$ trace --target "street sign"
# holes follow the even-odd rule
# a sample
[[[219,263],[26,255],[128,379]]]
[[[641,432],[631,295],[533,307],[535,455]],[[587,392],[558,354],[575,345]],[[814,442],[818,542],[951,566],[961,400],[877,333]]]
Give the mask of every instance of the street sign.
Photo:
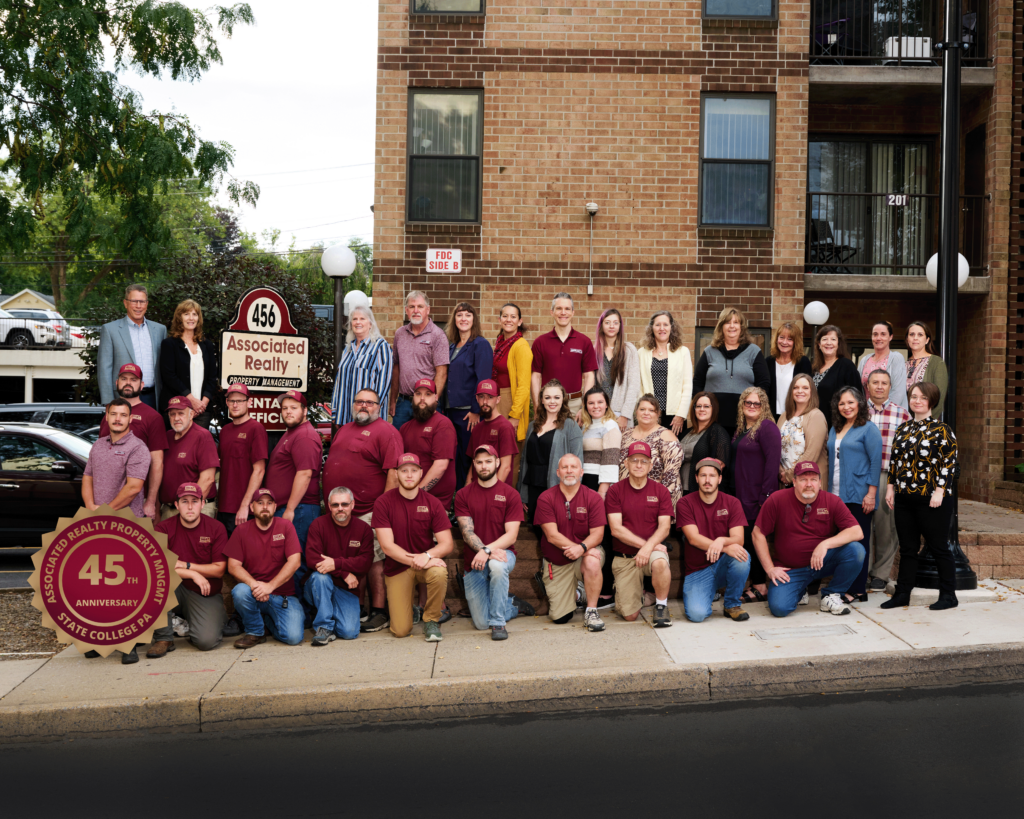
[[[426,253],[426,272],[462,272],[462,255],[460,249],[447,249],[429,248]]]

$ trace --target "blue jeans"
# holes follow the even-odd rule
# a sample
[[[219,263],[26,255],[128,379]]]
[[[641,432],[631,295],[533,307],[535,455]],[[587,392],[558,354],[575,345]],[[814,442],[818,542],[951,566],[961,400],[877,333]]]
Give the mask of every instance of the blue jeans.
[[[507,551],[507,563],[490,559],[483,570],[468,570],[464,576],[464,590],[474,625],[479,630],[485,630],[494,626],[504,626],[508,620],[514,619],[518,614],[518,610],[508,593],[510,575],[516,563],[516,555]]]
[[[288,645],[297,645],[303,641],[303,610],[297,598],[270,594],[268,601],[258,601],[254,598],[250,586],[240,582],[231,591],[236,612],[241,616],[246,633],[258,636],[264,636],[266,626],[275,638]]]
[[[456,489],[462,488],[465,484],[467,476],[472,468],[471,461],[467,453],[470,441],[471,433],[468,427],[468,423],[464,418],[469,410],[463,409],[448,409],[445,414],[452,422],[455,428],[457,436],[457,450],[455,454],[456,478]]]
[[[295,529],[301,546],[305,548],[309,527],[315,519],[321,515],[321,508],[319,503],[315,504],[309,503],[300,503],[296,508],[292,522]],[[282,517],[286,507],[283,502],[278,507],[275,513],[275,517]]]
[[[687,619],[693,622],[701,622],[710,616],[715,592],[723,586],[725,587],[724,608],[735,608],[741,605],[741,595],[751,567],[751,560],[741,561],[723,553],[716,562],[685,577],[683,588],[684,609]]]
[[[826,553],[822,569],[816,570],[809,567],[788,570],[789,582],[775,585],[768,579],[767,584],[767,598],[770,611],[775,617],[784,617],[793,612],[796,608],[809,583],[831,575],[831,580],[828,587],[820,589],[821,598],[833,593],[843,594],[851,587],[860,572],[864,562],[865,550],[860,542],[852,542],[841,547],[830,550]]]
[[[396,410],[393,418],[392,423],[395,428],[400,430],[401,426],[413,417],[413,409],[411,399],[401,395],[399,395],[396,402]]]
[[[306,582],[304,595],[306,600],[315,607],[313,622],[314,630],[322,628],[332,631],[340,638],[346,640],[356,639],[360,630],[360,606],[358,598],[352,593],[336,586],[331,575],[313,571]]]

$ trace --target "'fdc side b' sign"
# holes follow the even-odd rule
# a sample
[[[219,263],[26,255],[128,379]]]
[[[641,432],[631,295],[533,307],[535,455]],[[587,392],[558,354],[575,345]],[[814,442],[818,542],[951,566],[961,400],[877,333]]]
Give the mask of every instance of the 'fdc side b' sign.
[[[426,253],[426,272],[460,272],[462,269],[461,249],[445,249],[429,248]]]

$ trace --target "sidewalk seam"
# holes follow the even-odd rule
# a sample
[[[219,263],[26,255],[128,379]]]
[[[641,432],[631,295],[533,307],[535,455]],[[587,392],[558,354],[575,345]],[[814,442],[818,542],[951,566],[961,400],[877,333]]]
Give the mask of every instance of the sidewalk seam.
[[[861,613],[871,622],[880,627],[885,631],[909,647],[913,651],[920,651],[920,648],[917,648],[899,635],[894,632],[880,621],[870,616],[869,610],[854,609],[855,612]]]
[[[199,733],[203,732],[203,706],[205,702],[205,698],[213,693],[216,688],[234,666],[245,654],[247,650],[243,650],[237,655],[235,660],[226,668],[220,678],[212,685],[208,691],[200,695],[197,706],[198,710],[198,721]]]

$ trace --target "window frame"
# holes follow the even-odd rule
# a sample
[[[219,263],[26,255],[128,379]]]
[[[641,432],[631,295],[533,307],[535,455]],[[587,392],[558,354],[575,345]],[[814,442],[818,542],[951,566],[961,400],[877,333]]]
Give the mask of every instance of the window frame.
[[[484,88],[467,88],[409,87],[407,98],[405,206],[405,224],[441,224],[478,225],[482,224],[483,163],[484,117]],[[433,159],[460,159],[475,158],[477,162],[477,209],[476,218],[469,220],[435,219],[414,219],[411,213],[411,201],[413,174],[412,169],[414,156],[427,156]],[[479,153],[475,155],[414,155],[412,151],[412,135],[415,97],[420,94],[477,96],[479,101],[478,131],[477,136]]]
[[[772,93],[752,93],[702,92],[700,99],[698,152],[698,186],[697,190],[698,224],[700,228],[763,230],[774,229],[774,212],[776,149],[776,95]],[[707,99],[767,99],[770,104],[769,114],[770,122],[768,160],[712,159],[705,159],[703,154],[705,129],[705,103]],[[704,221],[703,206],[703,193],[704,167],[706,162],[712,164],[734,164],[767,165],[769,170],[767,203],[768,211],[766,224],[718,223]]]
[[[742,15],[710,14],[707,10],[707,0],[701,0],[701,14],[702,20],[736,20],[741,21],[745,20],[762,21],[778,21],[779,17],[779,0],[771,0],[772,9],[769,15]]]
[[[486,0],[479,0],[480,6],[480,11],[418,11],[416,8],[416,0],[409,0],[410,4],[410,16],[445,15],[472,16],[481,17],[485,15],[486,11]],[[777,4],[778,0],[773,0],[773,4]]]

